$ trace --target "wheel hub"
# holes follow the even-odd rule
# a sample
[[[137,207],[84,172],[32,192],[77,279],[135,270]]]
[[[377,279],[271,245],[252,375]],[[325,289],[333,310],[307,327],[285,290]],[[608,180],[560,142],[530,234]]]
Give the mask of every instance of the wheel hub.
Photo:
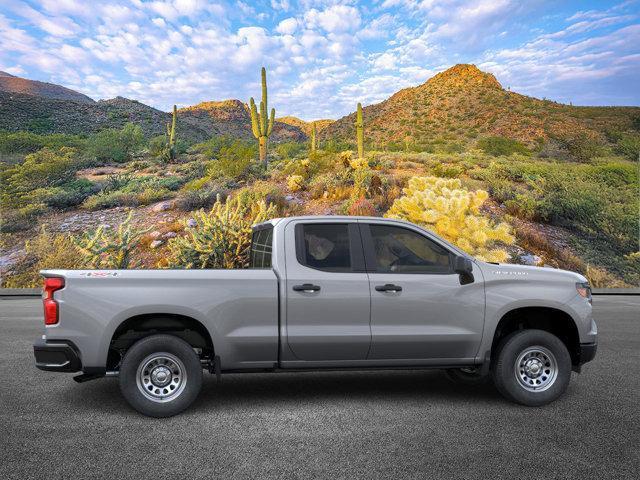
[[[537,359],[530,359],[525,362],[524,369],[525,373],[533,378],[537,378],[542,372],[543,364]]]
[[[163,387],[171,382],[171,371],[167,367],[163,366],[158,366],[152,370],[150,376],[152,384],[159,387]]]
[[[556,379],[558,374],[558,368],[556,359],[552,352],[546,348],[541,346],[533,346],[525,349],[517,358],[514,367],[514,373],[521,387],[532,392],[538,392],[546,390],[552,386]]]
[[[139,365],[137,372],[136,382],[139,390],[146,398],[152,401],[162,403],[170,401],[178,397],[183,391],[186,385],[187,379],[186,369],[182,361],[173,354],[165,352],[159,352],[147,356]]]

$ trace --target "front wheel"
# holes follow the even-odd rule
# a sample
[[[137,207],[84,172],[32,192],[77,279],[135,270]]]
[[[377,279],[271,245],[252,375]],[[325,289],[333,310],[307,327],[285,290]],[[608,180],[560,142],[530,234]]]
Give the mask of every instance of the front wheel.
[[[145,415],[155,417],[170,417],[185,410],[195,399],[200,391],[202,383],[202,369],[199,357],[188,343],[176,336],[160,334],[146,337],[135,343],[125,354],[120,370],[120,386],[123,396],[133,408]]]
[[[492,373],[494,383],[499,391],[507,398],[518,403],[529,406],[542,406],[555,400],[563,394],[569,384],[571,373],[571,359],[567,348],[559,338],[548,332],[541,330],[523,330],[514,333],[505,338],[499,346],[497,360],[493,366]]]

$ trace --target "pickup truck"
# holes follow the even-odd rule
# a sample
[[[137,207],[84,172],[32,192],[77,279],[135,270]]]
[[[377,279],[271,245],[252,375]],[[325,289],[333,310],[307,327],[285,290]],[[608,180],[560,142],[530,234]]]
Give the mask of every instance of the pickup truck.
[[[249,269],[231,270],[43,270],[44,334],[34,345],[35,363],[40,370],[83,373],[73,378],[79,382],[106,376],[118,376],[122,394],[133,408],[146,415],[165,418],[187,409],[200,392],[204,370],[216,375],[243,372],[273,372],[330,369],[444,368],[451,378],[472,384],[491,380],[506,398],[527,406],[541,406],[558,398],[566,389],[572,373],[595,357],[598,331],[592,317],[591,290],[584,276],[564,270],[481,262],[431,232],[404,221],[370,217],[323,216],[274,219],[253,227]]]

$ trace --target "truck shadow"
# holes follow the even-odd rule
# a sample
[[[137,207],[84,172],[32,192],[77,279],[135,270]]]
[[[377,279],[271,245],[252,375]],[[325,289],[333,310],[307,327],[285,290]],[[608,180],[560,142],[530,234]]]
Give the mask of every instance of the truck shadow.
[[[376,371],[340,371],[249,374],[226,374],[222,376],[222,381],[219,385],[214,376],[205,373],[201,394],[189,411],[203,413],[214,411],[219,413],[245,407],[252,408],[275,405],[293,407],[303,405],[311,406],[321,402],[325,408],[327,403],[342,404],[346,401],[359,402],[424,402],[489,404],[505,402],[492,385],[471,386],[452,383],[440,370],[381,370]],[[114,411],[131,410],[121,395],[116,379],[102,379],[81,385],[74,384],[60,393],[65,402],[77,410]]]
[[[293,404],[321,402],[340,402],[344,400],[371,401],[382,401],[390,399],[397,401],[471,401],[480,403],[504,401],[492,385],[475,386],[456,384],[447,379],[443,372],[434,370],[383,370],[379,371],[361,371],[305,372],[266,374],[223,375],[221,384],[216,383],[215,377],[205,378],[202,392],[194,407],[203,410],[214,408],[236,407],[240,404],[249,404],[288,403]]]

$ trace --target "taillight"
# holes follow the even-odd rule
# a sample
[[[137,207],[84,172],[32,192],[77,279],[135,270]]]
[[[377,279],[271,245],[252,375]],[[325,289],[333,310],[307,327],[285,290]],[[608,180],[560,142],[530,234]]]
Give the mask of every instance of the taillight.
[[[54,300],[53,295],[55,291],[62,289],[65,285],[64,279],[57,277],[50,277],[45,279],[43,293],[44,315],[44,319],[45,325],[50,325],[57,324],[59,320],[58,303]]]

